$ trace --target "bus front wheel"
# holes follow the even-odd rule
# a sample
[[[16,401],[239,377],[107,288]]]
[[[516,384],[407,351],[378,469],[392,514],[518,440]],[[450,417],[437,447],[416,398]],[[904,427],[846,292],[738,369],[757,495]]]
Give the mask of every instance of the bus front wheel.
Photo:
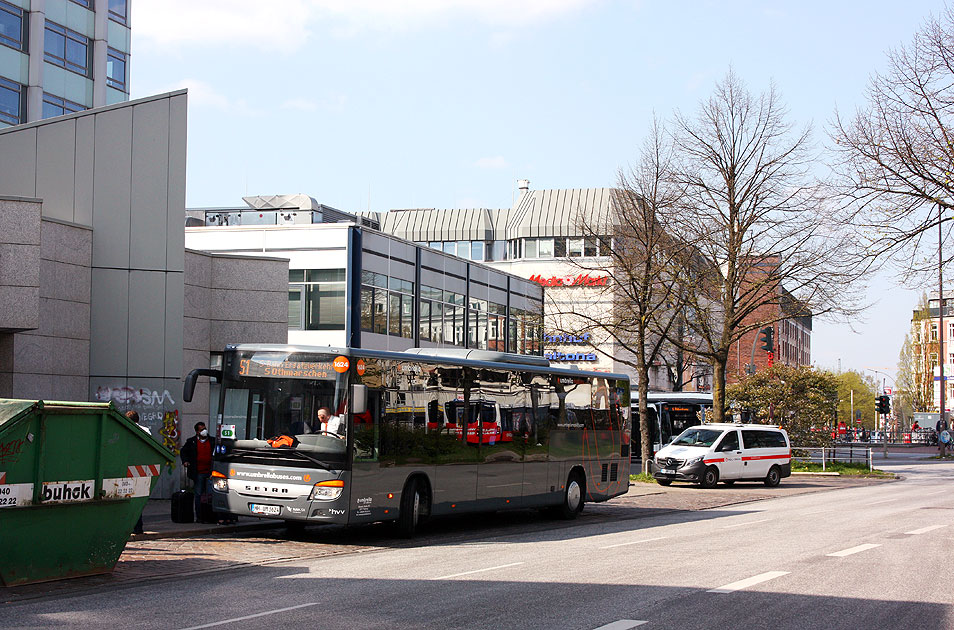
[[[403,537],[412,537],[417,531],[422,520],[422,516],[426,511],[426,495],[419,480],[415,478],[408,481],[402,494],[399,516],[397,523],[398,532]]]
[[[579,513],[583,510],[584,501],[585,483],[579,473],[575,471],[570,474],[565,487],[563,501],[559,508],[558,512],[560,517],[567,520],[575,519]]]

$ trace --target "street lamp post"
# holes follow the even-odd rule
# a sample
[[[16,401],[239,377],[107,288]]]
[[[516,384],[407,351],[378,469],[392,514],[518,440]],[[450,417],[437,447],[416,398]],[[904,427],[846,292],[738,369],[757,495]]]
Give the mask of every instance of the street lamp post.
[[[942,245],[943,241],[942,220],[942,206],[938,202],[938,256],[939,298],[939,349],[938,356],[940,391],[939,406],[939,418],[942,422],[942,427],[946,422],[946,407],[945,403],[946,385],[944,373],[944,304],[943,281],[943,254]]]

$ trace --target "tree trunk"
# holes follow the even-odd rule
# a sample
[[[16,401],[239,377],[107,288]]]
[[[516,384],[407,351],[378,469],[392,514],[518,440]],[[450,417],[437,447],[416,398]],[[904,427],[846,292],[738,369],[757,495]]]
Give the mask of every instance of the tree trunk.
[[[653,455],[652,450],[653,445],[648,413],[647,396],[648,398],[648,385],[649,381],[648,368],[644,363],[639,370],[639,380],[638,384],[639,400],[638,408],[640,417],[639,422],[641,437],[641,460],[642,462],[641,471],[647,475],[650,471],[649,465]]]
[[[726,374],[726,361],[720,357],[713,361],[713,382],[712,386],[713,402],[712,413],[713,411],[713,422],[725,422],[725,396]]]

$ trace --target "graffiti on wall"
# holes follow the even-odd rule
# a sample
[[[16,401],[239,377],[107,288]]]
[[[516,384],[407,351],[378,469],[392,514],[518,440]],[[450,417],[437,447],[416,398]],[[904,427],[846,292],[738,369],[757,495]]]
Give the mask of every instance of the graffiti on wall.
[[[141,424],[149,428],[154,434],[158,432],[165,446],[177,454],[179,450],[179,413],[174,399],[168,390],[159,391],[146,388],[136,388],[127,386],[115,387],[105,385],[97,387],[95,395],[96,400],[104,402],[112,402],[122,411],[134,410],[138,412]]]
[[[177,455],[179,454],[178,440],[179,438],[179,429],[178,410],[164,412],[162,427],[158,430],[162,438],[163,445]]]

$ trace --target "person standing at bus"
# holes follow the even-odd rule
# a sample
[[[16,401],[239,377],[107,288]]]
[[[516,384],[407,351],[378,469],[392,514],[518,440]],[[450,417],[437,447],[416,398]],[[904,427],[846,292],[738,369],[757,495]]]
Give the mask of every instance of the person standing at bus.
[[[180,456],[183,464],[186,468],[189,479],[193,481],[194,487],[194,502],[196,521],[200,519],[202,499],[204,495],[210,495],[211,491],[210,477],[212,470],[212,462],[213,446],[205,423],[199,422],[195,424],[195,435],[187,440],[180,452]]]

